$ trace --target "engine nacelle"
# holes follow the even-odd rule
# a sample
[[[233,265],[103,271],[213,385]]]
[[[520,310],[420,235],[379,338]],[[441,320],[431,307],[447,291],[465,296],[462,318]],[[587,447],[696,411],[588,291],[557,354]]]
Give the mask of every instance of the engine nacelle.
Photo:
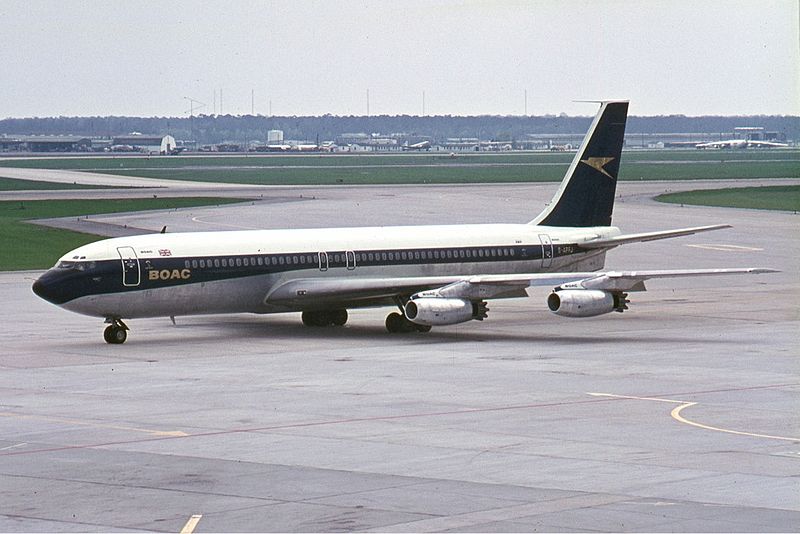
[[[562,290],[551,293],[548,297],[547,302],[550,311],[558,315],[568,317],[592,317],[616,311],[621,312],[627,309],[626,293],[613,292],[598,290]]]
[[[473,302],[467,299],[447,298],[416,298],[408,301],[404,309],[405,316],[410,321],[417,324],[429,326],[459,324],[473,319],[480,320],[486,318],[488,310],[485,302]]]

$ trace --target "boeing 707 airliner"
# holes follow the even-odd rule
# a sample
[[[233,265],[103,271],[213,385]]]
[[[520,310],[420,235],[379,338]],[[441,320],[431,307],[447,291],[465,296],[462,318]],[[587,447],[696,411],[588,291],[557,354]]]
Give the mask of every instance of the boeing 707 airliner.
[[[432,327],[486,319],[488,299],[525,297],[527,286],[553,286],[546,302],[552,313],[568,317],[588,317],[627,310],[629,292],[645,290],[644,280],[655,278],[773,272],[757,268],[601,272],[607,251],[623,244],[681,236],[729,227],[718,225],[624,235],[611,222],[628,108],[628,101],[604,101],[551,203],[529,224],[495,224],[270,230],[138,235],[97,241],[69,252],[33,284],[33,291],[43,299],[71,311],[105,319],[104,341],[114,344],[126,342],[128,319],[202,314],[302,312],[302,322],[309,326],[345,325],[349,309],[390,305],[399,308],[385,319],[389,332],[427,332]]]

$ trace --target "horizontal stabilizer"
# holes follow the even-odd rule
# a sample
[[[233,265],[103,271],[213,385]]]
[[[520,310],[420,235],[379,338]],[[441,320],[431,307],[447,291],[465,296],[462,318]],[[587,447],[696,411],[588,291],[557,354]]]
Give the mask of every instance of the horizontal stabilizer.
[[[580,243],[580,246],[584,248],[609,248],[629,243],[642,242],[670,238],[691,235],[697,233],[733,227],[727,224],[721,224],[719,225],[714,225],[671,230],[632,234],[622,235],[609,238],[598,239]]]

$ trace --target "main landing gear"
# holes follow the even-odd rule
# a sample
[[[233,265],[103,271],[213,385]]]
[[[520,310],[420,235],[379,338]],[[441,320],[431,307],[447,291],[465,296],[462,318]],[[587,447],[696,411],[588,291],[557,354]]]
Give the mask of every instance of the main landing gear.
[[[127,338],[127,332],[129,329],[125,323],[120,318],[107,318],[105,322],[110,324],[104,331],[104,340],[110,344],[121,344],[125,342]]]
[[[313,327],[336,326],[341,326],[345,325],[348,319],[348,314],[346,309],[339,309],[337,310],[330,310],[308,311],[302,312],[302,321],[304,325]]]
[[[431,330],[431,326],[417,324],[410,321],[401,313],[393,312],[387,316],[385,323],[387,330],[391,333],[406,333],[417,332],[426,333]]]

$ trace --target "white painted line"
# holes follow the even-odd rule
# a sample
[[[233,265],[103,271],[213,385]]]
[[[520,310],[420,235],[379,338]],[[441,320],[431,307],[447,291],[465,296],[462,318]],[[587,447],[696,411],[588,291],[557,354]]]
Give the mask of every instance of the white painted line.
[[[749,247],[736,245],[718,244],[688,244],[687,247],[702,249],[707,250],[722,251],[731,252],[754,251],[763,251],[763,248]]]
[[[214,226],[220,226],[238,229],[251,230],[263,230],[263,228],[247,226],[229,224],[217,222],[208,222],[203,220],[199,217],[196,216],[191,218],[191,221],[196,223]]]
[[[662,402],[672,403],[679,404],[684,404],[686,401],[649,397],[645,397],[629,396],[612,394],[604,393],[595,393],[589,392],[588,395],[592,396],[603,397],[618,398],[623,399],[644,400]]]
[[[9,446],[2,448],[0,448],[0,451],[5,451],[20,447],[27,445],[29,443],[20,443],[18,444]]]

